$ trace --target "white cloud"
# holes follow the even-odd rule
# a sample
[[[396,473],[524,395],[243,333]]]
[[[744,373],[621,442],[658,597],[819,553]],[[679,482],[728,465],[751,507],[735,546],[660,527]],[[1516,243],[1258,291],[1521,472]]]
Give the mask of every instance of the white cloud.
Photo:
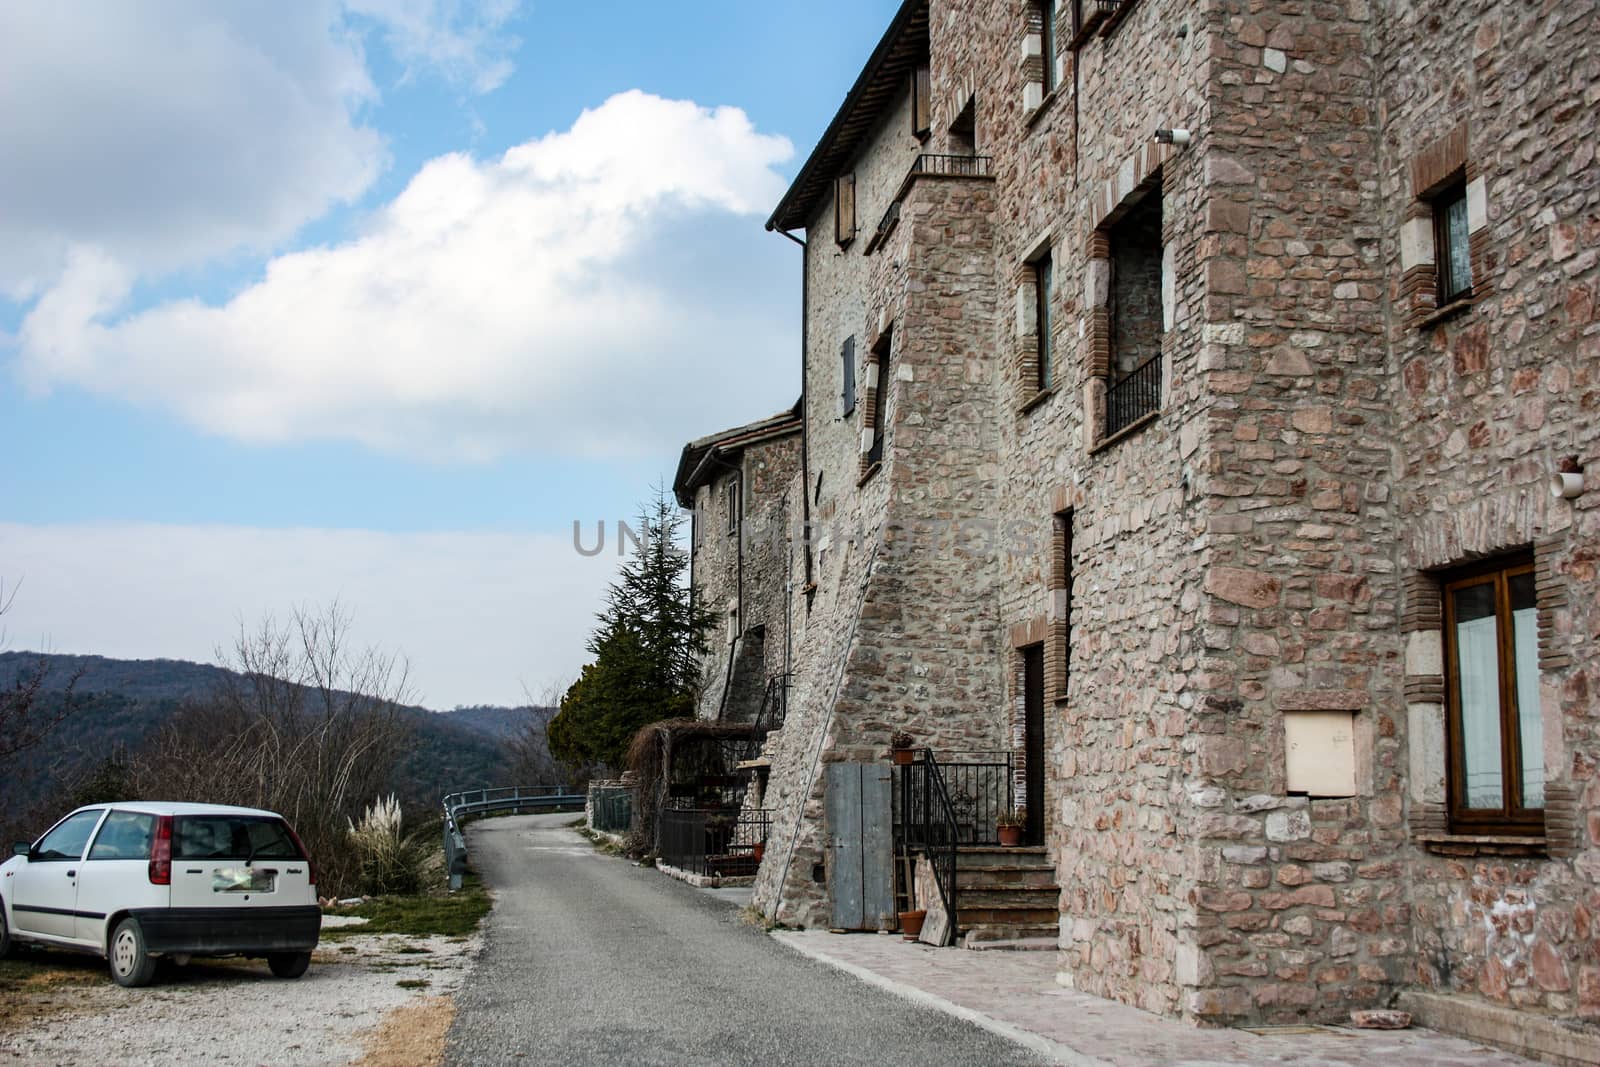
[[[355,112],[375,96],[359,41],[343,27],[343,16],[332,0],[279,3],[191,3],[178,0],[148,0],[138,3],[9,3],[0,5],[0,220],[0,293],[24,300],[54,279],[73,243],[91,242],[142,276],[161,273],[239,250],[268,249],[329,209],[364,192],[380,171],[385,155],[380,135],[356,121]]]
[[[241,621],[253,624],[270,612],[283,619],[295,605],[323,606],[335,597],[354,615],[354,640],[408,656],[416,701],[440,709],[463,703],[521,703],[525,687],[538,698],[549,684],[571,681],[586,658],[583,646],[618,558],[611,549],[595,558],[578,555],[568,536],[473,533],[386,533],[363,531],[134,524],[0,525],[0,569],[17,598],[4,620],[10,647],[128,658],[180,658],[212,663],[216,648],[229,645]]]
[[[509,57],[521,42],[502,33],[502,29],[517,10],[516,0],[345,0],[348,11],[376,19],[384,26],[386,43],[391,53],[406,69],[406,78],[412,78],[418,68],[431,68],[453,83],[469,85],[474,92],[485,93],[499,87],[514,69]]]
[[[220,307],[182,300],[129,314],[120,313],[134,276],[111,254],[80,248],[59,284],[41,298],[21,326],[18,343],[24,379],[39,389],[68,384],[175,412],[207,431],[253,441],[346,439],[387,451],[470,459],[524,448],[556,454],[624,454],[668,447],[720,425],[762,415],[788,402],[795,387],[791,279],[799,260],[792,249],[761,232],[757,219],[780,196],[784,182],[773,168],[793,151],[786,138],[760,134],[737,108],[708,109],[631,90],[583,113],[569,130],[546,135],[484,162],[457,153],[434,159],[351,242],[281,255],[268,264],[263,278]]]

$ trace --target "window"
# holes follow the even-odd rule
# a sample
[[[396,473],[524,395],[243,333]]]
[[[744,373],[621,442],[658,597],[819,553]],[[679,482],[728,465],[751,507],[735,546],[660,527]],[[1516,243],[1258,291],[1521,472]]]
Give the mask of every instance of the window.
[[[1052,544],[1053,555],[1051,571],[1052,620],[1052,634],[1055,645],[1056,661],[1054,696],[1058,701],[1068,697],[1071,655],[1073,592],[1073,512],[1069,510],[1055,514]]]
[[[1051,303],[1053,272],[1050,252],[1046,250],[1033,264],[1035,313],[1035,326],[1037,338],[1037,387],[1041,391],[1051,389],[1053,382],[1053,351],[1051,325]]]
[[[1471,296],[1473,280],[1469,246],[1469,220],[1465,179],[1460,177],[1432,199],[1435,239],[1435,255],[1437,267],[1437,302],[1440,307]]]
[[[739,531],[741,498],[740,493],[740,479],[736,476],[729,480],[726,490],[727,526],[726,531],[731,537]]]
[[[920,139],[926,138],[931,131],[931,72],[928,64],[921,64],[913,71],[911,88],[912,100],[912,133]]]
[[[246,816],[186,816],[177,819],[173,835],[173,859],[251,858],[272,859],[298,859],[303,857],[284,823],[277,819]]]
[[[73,814],[69,816],[44,835],[30,855],[30,862],[49,861],[76,861],[82,857],[91,834],[103,813],[103,808]]]
[[[854,336],[845,339],[841,349],[841,415],[848,416],[855,410],[857,402],[854,345]]]
[[[1161,402],[1163,314],[1162,291],[1162,199],[1158,183],[1112,227],[1109,234],[1111,279],[1109,288],[1110,352],[1110,381],[1106,401],[1106,434],[1107,438],[1159,410]]]
[[[106,818],[98,833],[88,856],[88,860],[149,860],[157,816],[142,813],[113,811]]]
[[[867,397],[864,414],[863,443],[866,447],[862,457],[863,473],[868,472],[882,461],[885,435],[884,430],[887,395],[887,382],[886,373],[892,341],[892,330],[886,330],[872,349],[866,380]]]
[[[1458,832],[1540,833],[1543,828],[1544,786],[1543,741],[1538,692],[1537,611],[1533,560],[1521,556],[1446,576],[1442,584],[1450,756],[1449,773],[1451,829]]]
[[[851,242],[856,234],[855,178],[852,172],[836,179],[835,200],[836,228],[836,242],[842,246]]]
[[[1055,27],[1054,14],[1055,0],[1034,0],[1033,24],[1037,27],[1041,42],[1041,57],[1043,68],[1041,81],[1045,95],[1055,89]]]

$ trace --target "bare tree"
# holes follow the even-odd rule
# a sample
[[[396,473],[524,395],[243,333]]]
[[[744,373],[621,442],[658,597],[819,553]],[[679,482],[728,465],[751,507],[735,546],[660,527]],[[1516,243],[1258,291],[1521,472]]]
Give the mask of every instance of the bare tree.
[[[267,616],[253,632],[242,625],[233,648],[217,654],[229,671],[209,698],[187,706],[165,725],[134,761],[133,776],[142,793],[179,799],[262,807],[281,812],[298,828],[319,867],[319,881],[325,890],[343,891],[353,875],[345,839],[349,823],[388,788],[408,731],[398,713],[408,694],[406,662],[373,648],[350,648],[350,616],[336,603],[318,612],[298,607],[285,625]]]
[[[73,675],[59,693],[48,692],[44,686],[51,667],[48,654],[40,651],[34,664],[20,672],[9,686],[0,690],[0,767],[19,753],[36,745],[76,709],[74,690],[82,669]],[[7,593],[4,582],[0,579],[0,616],[4,616],[12,607],[20,582]],[[6,634],[0,629],[0,650],[6,646]]]
[[[507,745],[507,763],[509,772],[516,783],[524,785],[551,785],[564,784],[568,775],[550,753],[547,735],[548,722],[559,708],[560,698],[566,686],[552,682],[537,698],[524,684],[524,694],[528,703],[529,716],[520,731],[510,739]]]

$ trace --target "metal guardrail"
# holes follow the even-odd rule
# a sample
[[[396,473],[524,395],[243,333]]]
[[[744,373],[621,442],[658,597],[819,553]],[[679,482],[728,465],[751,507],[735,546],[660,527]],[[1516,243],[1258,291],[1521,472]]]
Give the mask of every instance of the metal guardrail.
[[[585,794],[575,794],[560,786],[511,786],[462,791],[446,795],[442,802],[444,814],[443,832],[444,848],[450,889],[460,889],[467,853],[464,835],[461,830],[461,819],[471,815],[558,811],[567,808],[584,808]]]

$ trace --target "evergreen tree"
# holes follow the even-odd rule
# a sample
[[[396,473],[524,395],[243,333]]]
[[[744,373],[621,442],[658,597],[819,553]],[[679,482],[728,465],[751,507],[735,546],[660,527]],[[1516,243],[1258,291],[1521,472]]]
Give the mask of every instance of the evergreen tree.
[[[663,487],[659,486],[639,517],[640,542],[611,585],[587,648],[594,658],[562,698],[561,709],[548,726],[550,752],[566,764],[619,767],[632,737],[640,728],[653,722],[692,715],[709,613],[693,603],[687,583],[688,556],[677,544],[684,519]]]

